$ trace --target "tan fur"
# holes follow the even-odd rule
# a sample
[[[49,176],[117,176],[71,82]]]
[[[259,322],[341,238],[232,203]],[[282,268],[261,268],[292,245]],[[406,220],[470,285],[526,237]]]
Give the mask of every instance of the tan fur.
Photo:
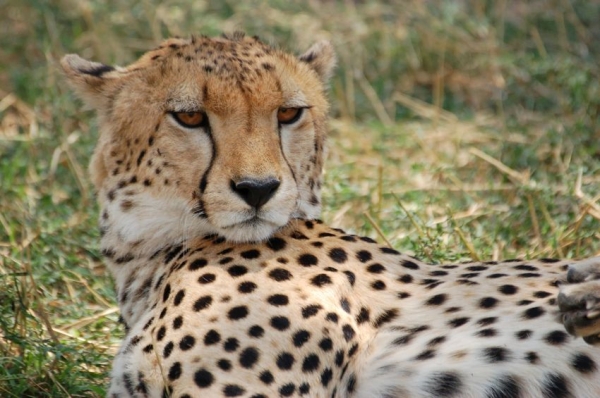
[[[101,209],[102,252],[114,277],[120,309],[128,333],[114,362],[109,397],[246,397],[477,398],[600,397],[600,352],[565,333],[557,303],[558,284],[564,280],[568,261],[546,260],[432,265],[311,219],[318,217],[327,105],[323,87],[335,63],[331,45],[322,41],[297,58],[239,34],[222,38],[170,39],[128,67],[115,68],[67,55],[62,61],[65,74],[80,96],[99,112],[101,133],[90,166]],[[560,298],[569,330],[597,344],[598,310],[597,259],[569,270],[570,281],[584,285],[563,290]],[[247,181],[278,182],[278,186],[258,204],[240,189]],[[187,129],[175,121],[172,112],[205,112],[209,124]],[[290,124],[277,122],[279,108],[305,108],[301,118]]]

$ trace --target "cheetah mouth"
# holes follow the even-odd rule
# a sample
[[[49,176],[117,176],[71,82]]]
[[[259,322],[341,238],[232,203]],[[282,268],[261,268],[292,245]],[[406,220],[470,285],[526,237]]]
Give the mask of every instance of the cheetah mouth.
[[[280,229],[282,225],[271,220],[266,219],[257,215],[255,215],[249,218],[225,225],[222,225],[218,227],[220,233],[228,240],[234,242],[260,242],[268,239]]]
[[[229,230],[242,227],[242,228],[246,227],[253,228],[261,226],[269,225],[274,227],[278,227],[277,224],[269,220],[265,219],[261,217],[257,214],[247,219],[242,221],[238,221],[225,226],[221,226],[222,229]]]

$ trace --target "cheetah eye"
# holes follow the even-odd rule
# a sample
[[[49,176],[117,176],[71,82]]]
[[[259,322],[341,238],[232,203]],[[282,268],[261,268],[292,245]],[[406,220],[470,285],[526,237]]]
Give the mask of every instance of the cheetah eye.
[[[181,125],[188,128],[193,128],[202,127],[206,125],[208,121],[207,115],[203,112],[196,111],[198,112],[173,112],[171,113],[174,119]]]
[[[278,122],[282,124],[291,124],[297,121],[303,115],[304,108],[285,108],[283,107],[278,109],[277,116]]]

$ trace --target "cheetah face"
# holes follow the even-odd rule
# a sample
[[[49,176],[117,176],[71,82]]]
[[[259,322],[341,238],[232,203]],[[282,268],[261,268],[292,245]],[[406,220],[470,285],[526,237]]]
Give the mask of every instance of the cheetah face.
[[[112,238],[131,242],[148,241],[160,231],[160,238],[182,239],[201,234],[217,233],[232,241],[260,241],[266,239],[292,218],[316,218],[320,210],[320,190],[327,107],[323,86],[333,68],[334,58],[331,46],[325,42],[318,43],[300,58],[273,49],[254,38],[236,34],[231,37],[217,38],[170,39],[128,67],[113,67],[84,60],[76,55],[67,55],[61,63],[69,80],[81,97],[98,112],[101,133],[91,164],[91,174],[97,189],[102,210],[101,226]]]

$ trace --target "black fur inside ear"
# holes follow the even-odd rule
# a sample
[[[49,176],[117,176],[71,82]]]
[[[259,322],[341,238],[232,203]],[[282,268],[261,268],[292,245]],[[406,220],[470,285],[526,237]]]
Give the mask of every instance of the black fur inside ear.
[[[336,64],[336,57],[332,45],[327,41],[320,41],[311,46],[303,55],[299,57],[299,60],[308,64],[319,76],[324,83],[329,79]]]
[[[101,64],[96,63],[91,69],[83,70],[81,70],[82,72],[96,77],[100,77],[104,74],[115,70],[115,68],[109,65]]]
[[[81,74],[100,78],[107,73],[115,70],[114,66],[106,65],[101,63],[89,61],[82,58],[75,54],[70,54],[63,57],[61,64],[66,72],[77,75],[81,75]]]
[[[96,109],[100,109],[104,107],[110,92],[115,85],[115,82],[126,74],[119,67],[115,67],[96,62],[86,60],[75,54],[70,54],[63,57],[61,61],[61,66],[68,81],[74,90],[87,104]]]

